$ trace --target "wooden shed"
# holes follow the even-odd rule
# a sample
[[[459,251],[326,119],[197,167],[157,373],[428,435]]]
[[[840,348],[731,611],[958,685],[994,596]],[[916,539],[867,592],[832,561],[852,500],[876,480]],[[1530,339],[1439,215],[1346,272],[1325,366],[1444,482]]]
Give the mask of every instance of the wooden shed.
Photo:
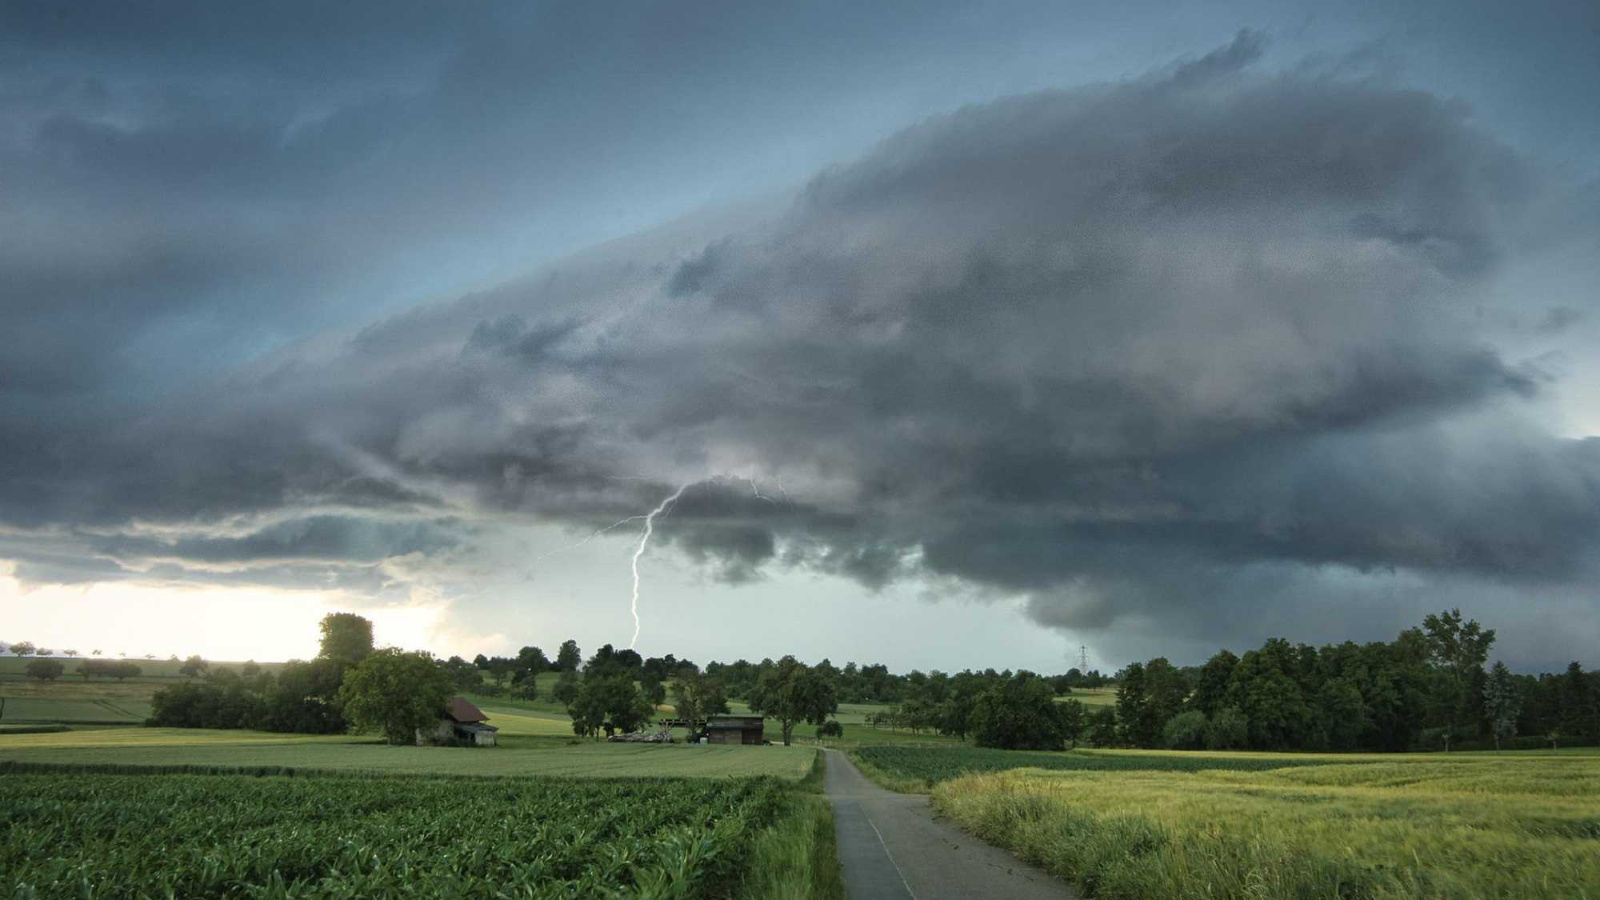
[[[488,716],[474,704],[462,697],[457,696],[450,699],[435,729],[430,733],[418,730],[416,743],[455,744],[492,747],[496,745],[497,727],[487,724]]]
[[[756,745],[765,744],[763,718],[759,716],[722,716],[709,716],[705,726],[705,731],[709,744],[735,744]]]

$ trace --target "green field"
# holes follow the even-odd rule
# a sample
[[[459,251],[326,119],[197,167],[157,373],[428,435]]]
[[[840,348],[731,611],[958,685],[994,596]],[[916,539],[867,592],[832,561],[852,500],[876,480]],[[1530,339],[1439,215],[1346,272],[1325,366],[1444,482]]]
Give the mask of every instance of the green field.
[[[1086,895],[1148,900],[1159,898],[1600,898],[1600,752],[1479,753],[1353,756],[1107,753],[1053,755],[1066,758],[1120,757],[1124,763],[1105,770],[1098,762],[1067,771],[1021,768],[940,782],[933,793],[934,808],[966,830],[1074,882]]]
[[[768,829],[798,809],[799,787],[776,779],[573,781],[530,779],[486,781],[408,777],[373,779],[170,775],[8,774],[0,780],[0,888],[15,897],[117,898],[147,896],[204,897],[720,897],[746,896],[751,862]]]
[[[1116,688],[1098,688],[1094,689],[1082,688],[1074,688],[1070,694],[1056,698],[1057,702],[1063,702],[1067,700],[1077,700],[1089,707],[1114,706],[1116,701]]]
[[[356,771],[382,773],[516,776],[537,775],[583,778],[624,776],[723,777],[774,776],[797,781],[811,771],[817,751],[811,748],[624,744],[557,738],[508,736],[500,747],[490,749],[388,746],[366,738],[280,734],[225,730],[116,728],[48,734],[0,735],[0,762],[117,766],[274,767],[314,771]]]
[[[1029,752],[970,747],[950,748],[924,748],[883,745],[859,748],[851,756],[866,774],[882,785],[904,792],[927,792],[940,783],[968,775],[1024,768],[1037,768],[1061,771],[1192,771],[1213,770],[1256,771],[1297,766],[1325,764],[1330,758],[1347,762],[1358,757],[1320,757],[1306,755],[1222,753],[1183,753],[1095,750],[1076,750],[1068,752]],[[1366,757],[1387,760],[1394,757]]]

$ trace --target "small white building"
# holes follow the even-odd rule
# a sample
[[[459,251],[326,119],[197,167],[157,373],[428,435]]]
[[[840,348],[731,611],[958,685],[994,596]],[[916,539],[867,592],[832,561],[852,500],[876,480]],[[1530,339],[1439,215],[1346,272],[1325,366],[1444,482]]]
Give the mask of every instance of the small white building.
[[[487,724],[488,716],[474,704],[462,697],[457,696],[450,699],[446,705],[445,713],[432,732],[417,731],[417,744],[464,745],[490,747],[496,746],[497,727]]]

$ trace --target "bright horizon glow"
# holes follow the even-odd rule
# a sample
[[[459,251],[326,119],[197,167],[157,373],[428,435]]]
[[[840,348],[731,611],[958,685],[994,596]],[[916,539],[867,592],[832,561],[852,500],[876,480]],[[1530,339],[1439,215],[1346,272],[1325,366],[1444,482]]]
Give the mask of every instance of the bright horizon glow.
[[[8,642],[27,640],[58,653],[71,648],[84,658],[99,648],[103,658],[141,659],[148,653],[160,658],[198,654],[209,660],[271,662],[313,658],[318,650],[320,619],[329,612],[353,611],[373,621],[376,645],[429,650],[442,657],[458,651],[445,624],[447,608],[444,604],[366,608],[343,594],[255,588],[190,587],[103,582],[86,585],[42,585],[26,589],[15,576],[15,563],[0,560],[0,638]]]

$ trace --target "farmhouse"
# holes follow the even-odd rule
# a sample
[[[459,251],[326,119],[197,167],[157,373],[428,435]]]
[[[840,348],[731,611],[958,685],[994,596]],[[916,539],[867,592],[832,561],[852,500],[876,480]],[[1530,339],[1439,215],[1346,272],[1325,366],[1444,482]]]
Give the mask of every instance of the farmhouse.
[[[417,731],[417,745],[433,744],[456,744],[492,747],[496,745],[497,727],[486,724],[488,717],[474,704],[462,697],[456,696],[448,701],[443,715],[432,732]]]
[[[716,744],[750,744],[759,745],[764,743],[763,718],[759,716],[730,716],[720,715],[709,717],[705,725],[705,733],[709,743]]]

